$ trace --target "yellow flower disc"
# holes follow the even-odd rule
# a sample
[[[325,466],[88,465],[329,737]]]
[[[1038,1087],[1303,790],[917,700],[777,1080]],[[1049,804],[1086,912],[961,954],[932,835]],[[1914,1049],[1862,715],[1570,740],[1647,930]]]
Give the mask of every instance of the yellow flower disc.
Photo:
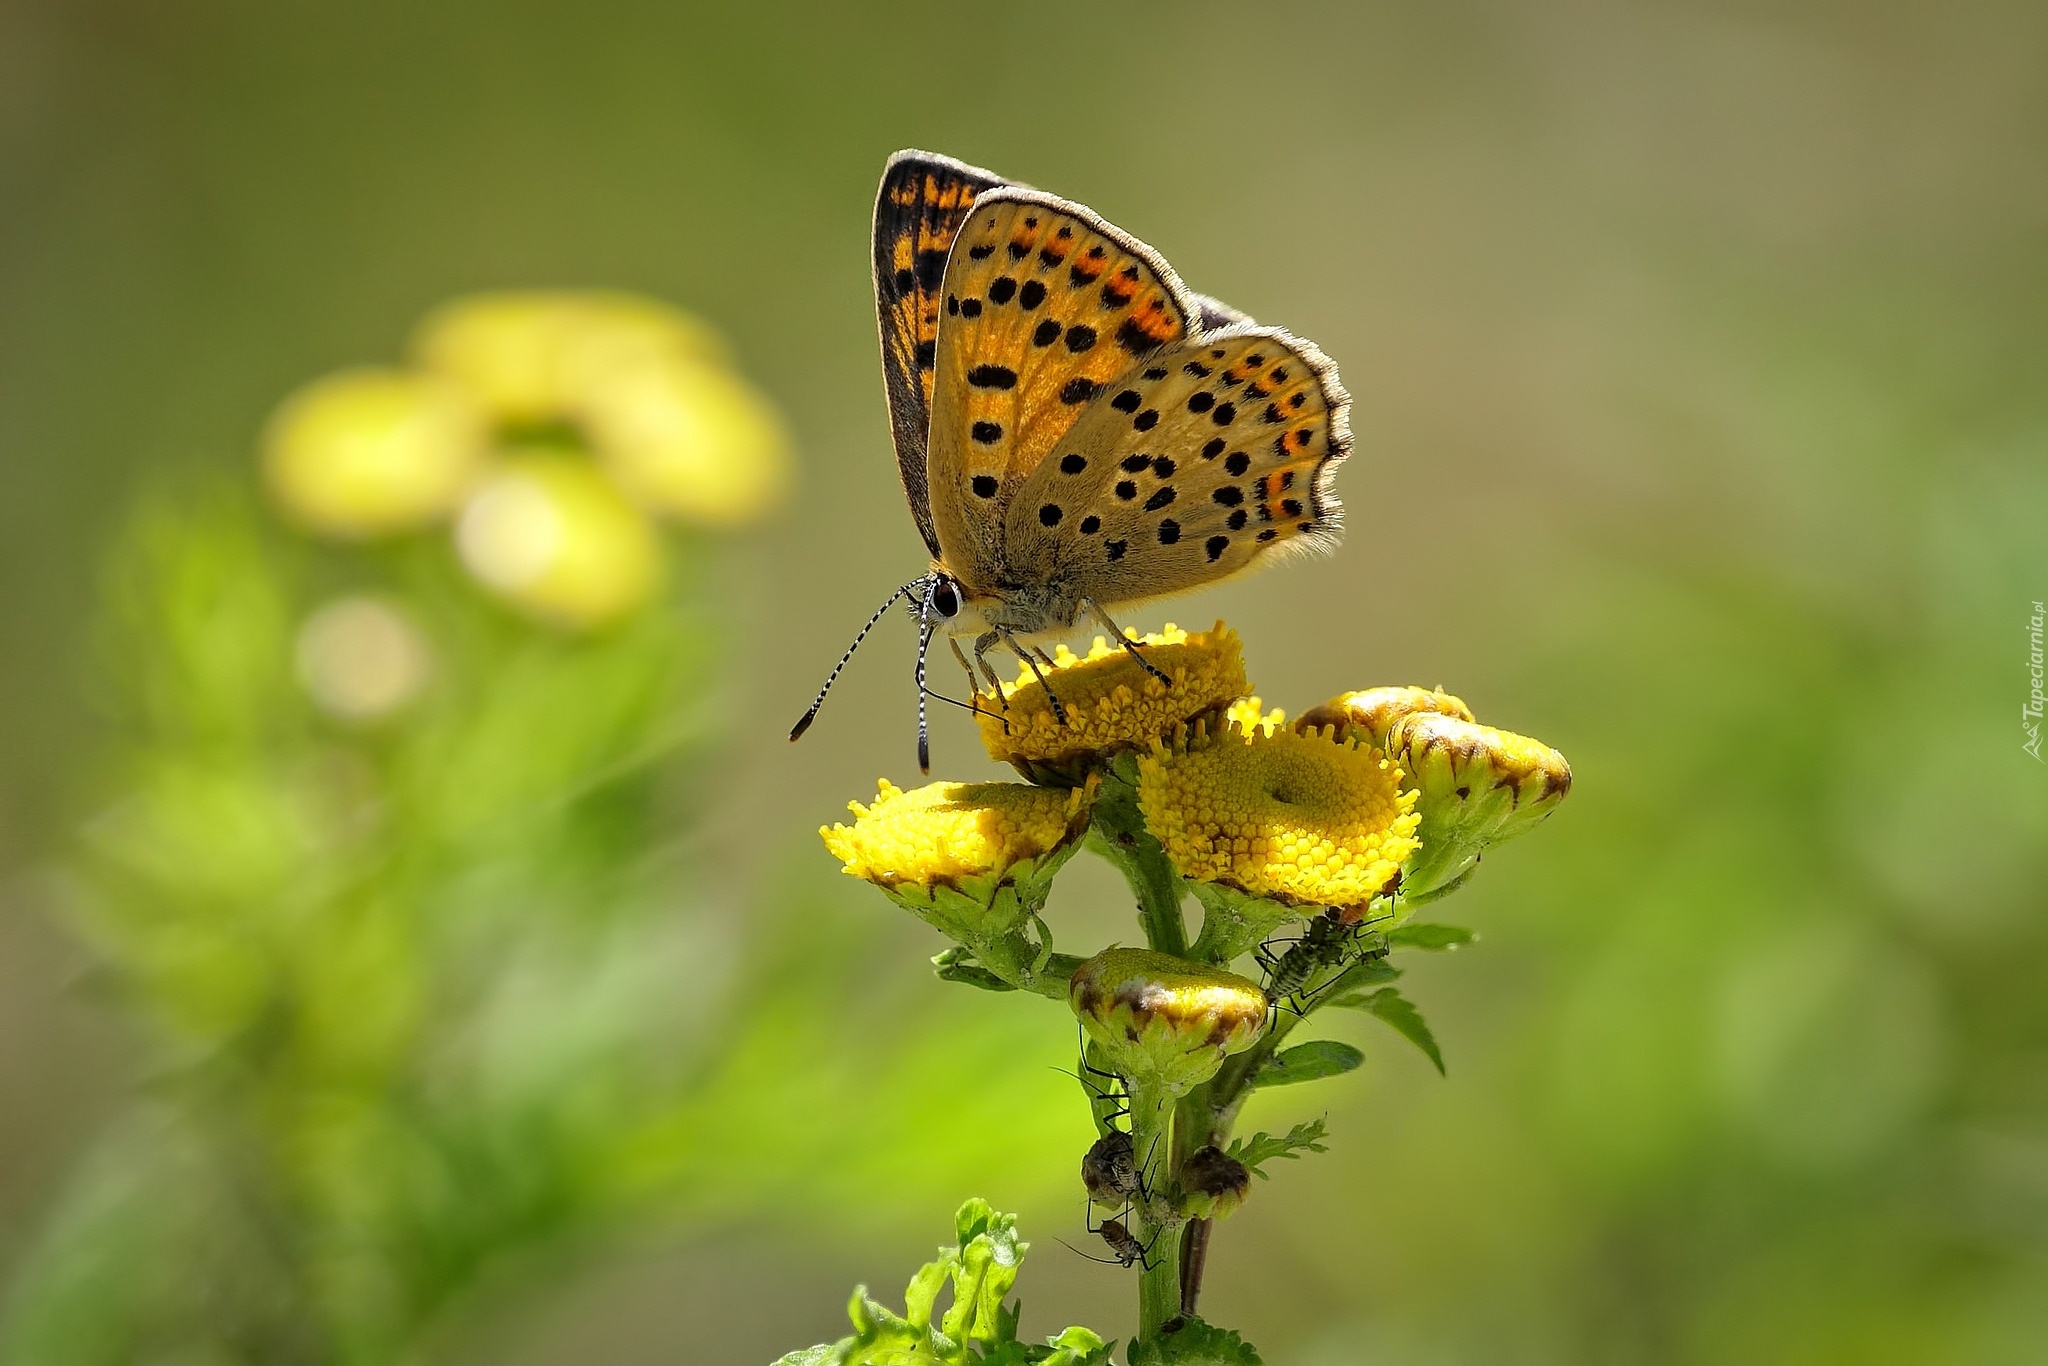
[[[1226,885],[1287,904],[1338,907],[1362,906],[1383,890],[1416,847],[1415,794],[1401,791],[1401,772],[1380,753],[1326,733],[1281,732],[1244,738],[1235,733],[1171,749],[1161,745],[1139,760],[1139,802],[1149,828],[1184,877]]]
[[[410,349],[422,366],[462,384],[498,421],[519,423],[581,419],[584,402],[596,386],[625,370],[676,360],[718,363],[724,348],[709,328],[677,309],[646,297],[602,291],[512,291],[480,294],[456,299],[434,310],[416,329]]]
[[[468,500],[457,524],[457,543],[463,563],[475,577],[498,596],[528,614],[569,627],[590,628],[618,620],[651,598],[663,574],[662,549],[652,524],[586,461],[530,456],[506,461]]]
[[[781,503],[790,481],[789,441],[778,415],[764,396],[729,371],[688,361],[670,362],[622,369],[592,385],[583,402],[584,418],[593,447],[609,473],[630,496],[656,513],[714,525],[738,525],[756,520]]]
[[[1219,712],[1249,692],[1238,635],[1220,621],[1208,632],[1189,633],[1168,623],[1162,632],[1136,638],[1147,660],[1173,680],[1169,686],[1151,675],[1125,650],[1098,636],[1085,658],[1060,645],[1055,653],[1055,667],[1043,671],[1066,712],[1065,725],[1054,715],[1044,688],[1025,667],[1016,682],[1004,688],[1007,712],[991,693],[978,695],[982,713],[976,720],[989,755],[1027,770],[1034,764],[1057,766],[1129,748],[1142,749],[1171,736],[1197,717]]]
[[[874,804],[849,803],[855,823],[819,829],[828,850],[844,863],[844,872],[887,889],[905,885],[958,887],[970,879],[999,878],[1017,865],[1052,853],[1082,833],[1090,791],[1041,788],[1012,783],[936,783],[906,792],[881,779]]]
[[[1389,730],[1403,717],[1414,713],[1433,713],[1472,722],[1473,714],[1462,700],[1441,691],[1412,686],[1386,686],[1343,694],[1307,711],[1295,725],[1303,733],[1334,726],[1340,735],[1354,732],[1374,747],[1386,750]]]
[[[483,418],[461,390],[438,378],[392,370],[364,368],[344,371],[313,382],[288,397],[271,418],[262,441],[264,470],[269,493],[288,518],[315,533],[353,539],[423,527],[448,514],[460,501],[482,466],[486,450]]]

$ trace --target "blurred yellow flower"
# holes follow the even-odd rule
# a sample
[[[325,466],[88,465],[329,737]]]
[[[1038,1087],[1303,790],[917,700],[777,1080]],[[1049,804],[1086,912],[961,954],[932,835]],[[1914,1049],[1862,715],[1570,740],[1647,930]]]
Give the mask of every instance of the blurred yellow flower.
[[[463,563],[480,582],[508,603],[535,616],[578,629],[601,626],[625,616],[651,598],[663,575],[663,552],[652,525],[589,463],[574,459],[530,455],[509,459],[477,487],[460,514],[455,536]]]
[[[1168,623],[1162,632],[1136,638],[1147,660],[1172,680],[1170,685],[1152,676],[1124,649],[1098,636],[1084,659],[1060,645],[1041,685],[1027,667],[1002,691],[1008,707],[990,693],[978,694],[981,710],[977,722],[985,748],[993,758],[1012,763],[1027,775],[1089,763],[1118,750],[1148,747],[1198,718],[1216,715],[1249,692],[1238,635],[1220,621],[1208,632],[1190,633]],[[1064,725],[1053,711],[1045,690],[1048,684],[1066,711]]]
[[[356,540],[431,525],[456,507],[482,467],[486,453],[486,433],[482,415],[460,387],[436,377],[394,370],[365,368],[338,372],[305,386],[286,399],[271,418],[261,443],[264,469],[271,497],[287,517],[313,532]]]
[[[724,525],[754,521],[783,501],[790,478],[789,442],[773,406],[735,373],[689,361],[670,359],[657,363],[620,369],[593,383],[582,397],[580,412],[598,459],[624,491],[652,511],[703,524]]]
[[[1158,1086],[1175,1095],[1213,1076],[1225,1057],[1252,1045],[1264,1029],[1269,1002],[1256,984],[1224,969],[1203,966],[1152,950],[1113,947],[1082,963],[1070,979],[1069,1002],[1091,1040],[1098,1045],[1110,1068],[1140,1086]]]
[[[1147,824],[1183,877],[1219,883],[1288,905],[1362,908],[1386,887],[1416,847],[1415,795],[1401,790],[1401,772],[1380,753],[1327,732],[1251,734],[1233,730],[1218,738],[1197,731],[1181,745],[1158,744],[1138,761],[1138,799]]]
[[[999,879],[1070,844],[1085,828],[1090,789],[1057,790],[1012,783],[935,783],[907,792],[882,779],[874,804],[849,803],[855,823],[820,828],[829,852],[842,861],[846,873],[890,890],[906,885],[959,887],[972,879]]]
[[[605,291],[505,291],[465,296],[438,307],[417,326],[409,350],[423,368],[459,382],[501,423],[539,423],[578,417],[593,388],[621,372],[676,361],[723,363],[724,349],[710,329],[676,308],[645,297]]]
[[[402,607],[367,595],[336,599],[315,611],[299,630],[295,652],[298,675],[307,692],[323,710],[344,720],[369,721],[394,713],[417,697],[431,676],[431,655],[424,639]]]

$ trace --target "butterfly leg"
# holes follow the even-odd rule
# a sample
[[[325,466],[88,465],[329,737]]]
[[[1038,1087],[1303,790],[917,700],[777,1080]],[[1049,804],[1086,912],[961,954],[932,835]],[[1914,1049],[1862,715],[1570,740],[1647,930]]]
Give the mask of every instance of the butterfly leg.
[[[1001,641],[1001,634],[991,629],[977,638],[974,650],[974,659],[988,682],[990,688],[1003,702],[1007,710],[1007,697],[999,676],[986,657],[988,651]]]
[[[948,636],[948,642],[957,661],[966,673],[970,688],[970,709],[980,715],[989,714],[981,707],[979,696],[981,685],[974,668],[961,648],[956,637]],[[1003,712],[1007,712],[1007,705],[999,684],[993,678],[994,671],[990,670],[991,682],[997,701]],[[1011,733],[1006,714],[1000,717],[1005,735]]]
[[[1046,680],[1038,661],[1015,637],[1008,629],[998,627],[997,633],[1005,645],[1019,658],[1023,661],[1045,693],[1056,721],[1063,726],[1068,724],[1065,708]]]
[[[1172,680],[1162,670],[1145,658],[1139,646],[1109,616],[1103,608],[1091,598],[1082,598],[1081,602],[1092,616],[1107,630],[1115,641],[1154,678],[1171,687]]]

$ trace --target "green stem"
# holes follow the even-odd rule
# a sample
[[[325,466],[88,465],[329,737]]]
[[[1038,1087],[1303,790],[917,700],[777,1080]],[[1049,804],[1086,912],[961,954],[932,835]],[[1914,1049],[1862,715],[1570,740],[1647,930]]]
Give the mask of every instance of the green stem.
[[[1151,949],[1185,959],[1189,948],[1181,907],[1186,886],[1156,839],[1147,830],[1132,787],[1113,774],[1106,776],[1094,810],[1091,844],[1122,872],[1138,900],[1139,918]]]
[[[1166,1193],[1172,1179],[1169,1170],[1173,1165],[1169,1160],[1155,1163],[1155,1171],[1148,1179],[1151,1195],[1137,1206],[1135,1237],[1148,1248],[1146,1255],[1150,1265],[1141,1271],[1139,1291],[1139,1341],[1154,1337],[1179,1311],[1181,1292],[1179,1221],[1167,1213]],[[1131,1129],[1134,1152],[1141,1155],[1153,1152],[1172,1153],[1171,1129],[1174,1106],[1170,1096],[1142,1087],[1132,1095]]]

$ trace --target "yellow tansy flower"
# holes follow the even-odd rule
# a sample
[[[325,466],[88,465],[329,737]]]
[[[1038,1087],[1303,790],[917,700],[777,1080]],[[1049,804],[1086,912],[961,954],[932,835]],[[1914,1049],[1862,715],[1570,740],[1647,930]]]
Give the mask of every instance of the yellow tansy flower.
[[[386,369],[361,368],[337,372],[302,387],[283,402],[270,420],[262,440],[265,480],[274,502],[294,523],[315,534],[359,540],[431,525],[459,504],[483,468],[487,451],[484,417],[461,388],[436,377]]]
[[[1573,776],[1564,755],[1539,741],[1438,712],[1416,711],[1394,722],[1389,735],[1390,750],[1408,772],[1421,822],[1422,849],[1405,873],[1402,891],[1412,896],[1448,887],[1470,871],[1486,848],[1526,831],[1544,819],[1568,794]]]
[[[877,798],[871,806],[849,803],[855,823],[821,828],[820,833],[830,851],[843,862],[845,872],[891,890],[907,885],[928,889],[936,885],[958,888],[973,880],[1000,877],[1061,848],[1085,825],[1086,795],[1082,790],[1062,791],[1009,783],[934,783],[907,792],[884,780],[879,781]]]
[[[1440,714],[1471,722],[1475,717],[1462,700],[1441,690],[1409,686],[1387,686],[1345,693],[1309,710],[1296,722],[1296,728],[1307,732],[1335,726],[1339,734],[1356,733],[1373,747],[1386,751],[1388,733],[1399,719],[1418,712]]]
[[[984,745],[993,758],[1011,763],[1028,777],[1072,776],[1100,757],[1121,750],[1146,748],[1200,717],[1216,715],[1249,692],[1238,635],[1220,621],[1210,631],[1190,633],[1168,623],[1162,632],[1135,638],[1146,659],[1173,681],[1170,685],[1151,675],[1124,649],[1098,636],[1085,658],[1060,645],[1042,686],[1026,667],[1000,698],[979,694],[982,713],[977,719]],[[1045,691],[1048,684],[1066,712],[1064,725],[1054,713]]]
[[[1009,783],[937,783],[906,792],[883,780],[873,805],[850,804],[855,822],[819,830],[829,850],[842,861],[846,873],[874,884],[899,904],[969,949],[977,965],[1013,987],[1029,987],[1051,952],[1049,940],[1037,917],[1059,868],[1080,844],[1099,783],[1092,779],[1080,788],[1060,790]],[[1036,923],[1036,939],[1024,932]]]
[[[483,293],[455,299],[434,309],[415,330],[410,349],[423,368],[455,380],[471,393],[501,422],[524,423],[579,419],[593,389],[621,373],[680,360],[719,365],[725,349],[711,329],[676,308],[649,298],[610,291],[534,290]]]
[[[1258,985],[1240,976],[1145,949],[1110,948],[1083,963],[1070,978],[1068,1002],[1112,1069],[1141,1087],[1157,1086],[1177,1095],[1211,1077],[1227,1056],[1250,1046],[1263,1030],[1269,1006]]]
[[[565,457],[524,455],[503,461],[476,489],[457,520],[456,543],[465,568],[495,595],[522,611],[563,626],[588,629],[619,621],[651,599],[665,574],[662,545],[648,521],[588,462]]]
[[[1217,882],[1289,905],[1361,909],[1388,885],[1416,847],[1415,795],[1401,791],[1401,772],[1379,752],[1324,732],[1281,731],[1270,735],[1205,737],[1171,748],[1160,744],[1138,760],[1138,798],[1148,826],[1183,876],[1203,882]]]

